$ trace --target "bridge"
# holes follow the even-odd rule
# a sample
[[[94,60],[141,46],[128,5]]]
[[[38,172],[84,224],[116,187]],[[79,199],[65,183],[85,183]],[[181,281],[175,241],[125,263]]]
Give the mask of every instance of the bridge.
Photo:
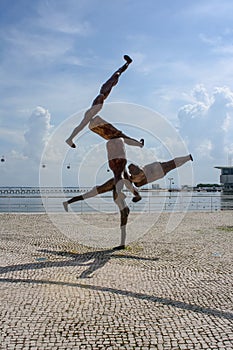
[[[39,195],[37,196],[46,195],[52,195],[67,194],[69,193],[74,194],[87,192],[90,188],[88,187],[81,187],[83,188],[75,187],[0,187],[0,196],[24,196]]]

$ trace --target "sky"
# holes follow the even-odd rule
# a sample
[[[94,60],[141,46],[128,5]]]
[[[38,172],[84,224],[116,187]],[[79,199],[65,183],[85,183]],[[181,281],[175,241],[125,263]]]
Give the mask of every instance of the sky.
[[[127,147],[127,158],[141,165],[155,161],[164,161],[187,154],[192,153],[194,161],[171,173],[175,185],[205,183],[219,183],[221,173],[213,167],[221,165],[232,165],[233,147],[232,135],[233,129],[233,26],[232,22],[233,4],[232,0],[198,0],[194,1],[150,0],[143,1],[133,0],[103,1],[91,0],[0,0],[0,35],[1,39],[0,62],[0,156],[5,160],[0,163],[0,186],[33,186],[54,184],[64,186],[91,186],[110,177],[108,170],[105,142],[87,128],[76,138],[77,149],[70,149],[64,142],[73,129],[81,120],[85,111],[97,95],[101,86],[117,68],[124,64],[123,55],[128,54],[133,60],[127,71],[123,73],[118,82],[106,100],[100,115],[132,136],[138,138],[145,137],[145,148]],[[161,183],[167,185],[169,181],[167,176]]]

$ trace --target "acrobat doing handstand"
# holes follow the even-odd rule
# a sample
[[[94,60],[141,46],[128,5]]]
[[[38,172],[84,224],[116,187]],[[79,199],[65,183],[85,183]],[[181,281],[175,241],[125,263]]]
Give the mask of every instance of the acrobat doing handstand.
[[[129,175],[126,170],[124,173],[124,182],[126,186],[131,183],[138,187],[151,183],[155,181],[164,177],[170,171],[183,165],[189,161],[193,161],[192,155],[190,154],[188,155],[174,158],[174,159],[164,162],[158,162],[156,161],[141,167],[132,163],[128,165]],[[113,198],[116,198],[117,192],[114,178],[111,178],[102,185],[98,185],[94,187],[89,191],[81,195],[73,197],[67,201],[63,202],[64,209],[68,212],[68,206],[73,203],[79,201],[94,197],[99,194],[102,194],[111,191],[113,192]],[[129,209],[125,201],[125,198],[121,197],[116,201],[115,201],[119,208],[121,215],[121,242],[117,249],[125,249],[126,230],[126,226],[128,218],[129,213]],[[135,196],[132,200],[135,202]]]

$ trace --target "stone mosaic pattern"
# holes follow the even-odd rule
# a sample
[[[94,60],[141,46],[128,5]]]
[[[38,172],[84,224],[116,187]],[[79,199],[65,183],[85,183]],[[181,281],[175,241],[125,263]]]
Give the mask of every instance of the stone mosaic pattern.
[[[198,349],[233,350],[232,270],[233,216],[231,211],[211,213],[188,213],[178,227],[170,234],[165,234],[165,226],[170,214],[164,213],[150,231],[139,240],[130,244],[125,251],[114,251],[110,248],[96,249],[83,246],[70,240],[55,228],[46,214],[36,215],[0,214],[0,318],[0,349],[4,350],[89,349],[132,349],[136,350],[157,349],[181,349],[185,350]],[[103,214],[98,220],[106,220]]]

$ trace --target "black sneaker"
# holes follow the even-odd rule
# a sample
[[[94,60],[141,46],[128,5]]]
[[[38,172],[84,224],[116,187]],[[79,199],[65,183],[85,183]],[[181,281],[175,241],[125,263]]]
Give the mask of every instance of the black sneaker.
[[[128,64],[132,63],[132,59],[127,55],[124,55],[124,58]]]
[[[68,204],[65,200],[65,202],[63,202],[63,206],[65,211],[68,212]]]
[[[125,245],[121,245],[113,248],[114,251],[121,250],[125,249]]]
[[[135,196],[134,196],[132,200],[134,203],[135,203],[141,200],[143,198],[139,195]]]
[[[71,140],[67,139],[65,142],[72,148],[76,148],[76,146]]]

